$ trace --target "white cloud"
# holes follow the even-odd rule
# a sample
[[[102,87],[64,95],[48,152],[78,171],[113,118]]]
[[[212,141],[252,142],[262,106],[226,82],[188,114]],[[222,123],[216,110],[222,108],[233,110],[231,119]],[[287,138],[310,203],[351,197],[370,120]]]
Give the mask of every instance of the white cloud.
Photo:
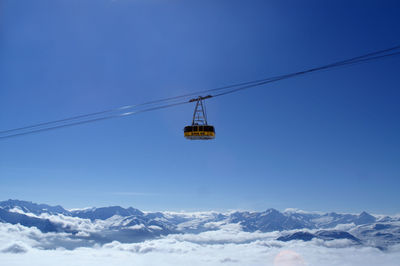
[[[353,223],[349,223],[351,224],[340,224],[336,225],[333,229],[335,230],[348,231],[353,228],[357,226]]]
[[[290,214],[294,213],[305,214],[323,214],[323,212],[315,211],[305,211],[300,209],[294,208],[287,208],[282,212]]]
[[[151,225],[147,227],[153,230],[162,230],[162,228],[158,226],[154,225]]]
[[[164,195],[159,193],[141,192],[124,191],[120,191],[118,192],[113,192],[109,193],[112,195],[123,196],[157,196]]]
[[[337,248],[328,248],[313,242],[290,242],[281,247],[266,246],[261,240],[245,244],[197,244],[192,242],[172,240],[164,238],[135,244],[122,244],[118,242],[113,242],[100,247],[88,248],[78,248],[72,251],[59,249],[55,250],[26,249],[26,253],[0,253],[0,260],[6,265],[12,266],[29,265],[44,265],[73,266],[82,265],[89,266],[94,265],[98,266],[113,265],[194,265],[250,265],[295,266],[306,265],[343,266],[396,265],[400,259],[399,247],[390,252],[383,252],[373,248],[359,248],[355,247]]]
[[[23,243],[14,243],[9,246],[1,250],[1,252],[6,253],[23,253],[27,252],[27,249]]]
[[[35,217],[37,218],[38,216],[32,213],[24,212],[25,211],[20,208],[20,207],[16,206],[18,207],[15,207],[9,210],[9,212],[20,213],[18,214],[23,214],[30,217]]]
[[[14,266],[30,265],[35,266],[90,266],[117,265],[121,266],[136,265],[150,266],[155,265],[189,265],[193,266],[202,265],[214,265],[293,266],[362,266],[377,265],[388,266],[397,265],[400,260],[400,245],[392,246],[386,251],[381,251],[375,248],[356,245],[351,241],[344,239],[328,241],[316,239],[307,242],[299,241],[282,242],[276,240],[283,232],[276,232],[265,233],[257,232],[244,232],[239,224],[226,224],[222,223],[210,224],[211,228],[218,229],[196,234],[172,234],[161,238],[135,243],[121,243],[116,241],[102,245],[91,240],[85,239],[90,231],[97,232],[106,225],[96,223],[92,226],[89,220],[55,215],[48,217],[54,221],[58,221],[64,225],[83,230],[76,235],[61,233],[44,233],[33,227],[0,223],[0,259],[1,265]],[[139,224],[138,228],[144,226]]]
[[[125,228],[129,229],[136,230],[137,230],[145,228],[145,225],[143,224],[137,224],[135,225],[133,225]]]

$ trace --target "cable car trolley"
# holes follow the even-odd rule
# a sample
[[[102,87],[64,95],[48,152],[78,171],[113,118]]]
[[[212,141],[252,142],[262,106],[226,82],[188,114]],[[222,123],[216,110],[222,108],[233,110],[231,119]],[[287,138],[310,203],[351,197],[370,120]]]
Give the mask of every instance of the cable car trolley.
[[[206,110],[204,100],[213,97],[210,95],[202,97],[201,95],[197,98],[192,99],[188,102],[196,102],[195,110],[194,111],[192,125],[184,127],[184,137],[191,140],[209,140],[215,138],[215,131],[214,126],[208,125],[207,120]]]

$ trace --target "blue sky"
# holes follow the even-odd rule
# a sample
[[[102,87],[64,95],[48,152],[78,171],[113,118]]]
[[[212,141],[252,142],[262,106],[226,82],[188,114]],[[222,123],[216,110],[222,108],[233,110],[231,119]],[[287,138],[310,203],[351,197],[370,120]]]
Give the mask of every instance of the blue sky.
[[[281,209],[292,207],[308,210],[389,213],[399,213],[400,160],[399,85],[400,56],[388,59],[309,75],[206,101],[210,124],[215,124],[217,135],[216,140],[196,142],[183,139],[182,128],[190,123],[194,106],[188,105],[121,118],[0,141],[0,194],[2,199],[14,198],[73,207],[117,205],[132,206],[146,210],[220,210],[237,209],[262,210],[270,207]],[[146,1],[142,0],[92,1],[6,1],[1,2],[0,31],[0,130],[102,110],[234,83],[293,72],[397,45],[400,41],[399,1]]]

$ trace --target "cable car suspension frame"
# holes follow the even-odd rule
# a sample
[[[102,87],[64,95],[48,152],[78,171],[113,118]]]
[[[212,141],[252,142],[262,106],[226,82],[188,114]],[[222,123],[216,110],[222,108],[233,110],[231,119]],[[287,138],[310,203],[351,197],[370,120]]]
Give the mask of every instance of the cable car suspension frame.
[[[200,96],[196,98],[189,100],[189,102],[196,102],[195,111],[194,109],[192,124],[184,128],[184,134],[185,138],[192,140],[209,140],[215,138],[215,130],[212,125],[208,125],[206,109],[204,101],[206,99],[213,97],[211,94],[206,96]]]

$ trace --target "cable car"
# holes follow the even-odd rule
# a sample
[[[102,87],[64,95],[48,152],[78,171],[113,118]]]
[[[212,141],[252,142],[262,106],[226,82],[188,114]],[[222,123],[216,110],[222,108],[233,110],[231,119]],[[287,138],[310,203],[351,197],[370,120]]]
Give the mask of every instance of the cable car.
[[[204,97],[199,96],[198,98],[192,99],[191,98],[190,102],[196,102],[196,105],[193,116],[192,124],[184,128],[184,137],[191,140],[207,140],[215,138],[215,131],[214,126],[208,125],[206,112],[205,105],[202,101],[213,96],[209,95]]]

